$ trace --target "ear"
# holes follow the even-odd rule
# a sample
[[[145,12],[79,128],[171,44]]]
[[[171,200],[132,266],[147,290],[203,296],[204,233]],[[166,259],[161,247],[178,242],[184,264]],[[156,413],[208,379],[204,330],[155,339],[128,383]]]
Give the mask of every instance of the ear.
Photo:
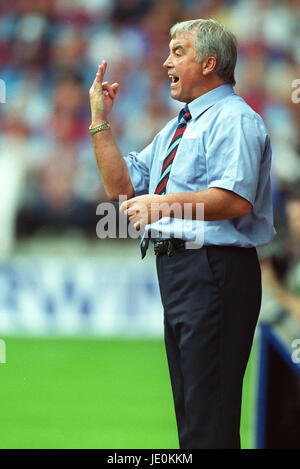
[[[202,61],[202,72],[204,76],[206,76],[213,72],[215,70],[217,61],[216,62],[216,58],[213,56],[211,56]]]

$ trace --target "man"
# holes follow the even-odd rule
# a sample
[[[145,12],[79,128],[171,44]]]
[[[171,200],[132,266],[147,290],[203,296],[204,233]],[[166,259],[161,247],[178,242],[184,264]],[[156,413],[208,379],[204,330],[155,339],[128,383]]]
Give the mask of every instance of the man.
[[[108,196],[116,201],[121,193],[129,198],[120,206],[137,228],[145,227],[146,233],[153,229],[161,236],[153,240],[160,289],[164,312],[165,341],[175,406],[180,448],[240,448],[239,430],[243,374],[245,370],[260,309],[261,295],[260,269],[255,246],[268,243],[274,234],[271,199],[270,180],[271,151],[269,138],[262,120],[233,90],[236,59],[236,39],[227,28],[213,20],[193,20],[174,25],[171,29],[170,54],[164,64],[171,81],[170,90],[173,98],[186,104],[179,116],[167,124],[148,147],[138,154],[131,153],[124,159],[116,146],[107,123],[109,114],[115,99],[119,84],[102,82],[107,64],[103,60],[90,91],[92,120],[91,127],[96,158]],[[202,221],[196,217],[198,204],[204,204],[204,246],[198,249],[185,249],[184,242],[192,239],[202,228]],[[170,207],[173,203],[182,207],[189,203],[189,222],[181,237],[175,236],[184,222],[185,210],[175,216]]]

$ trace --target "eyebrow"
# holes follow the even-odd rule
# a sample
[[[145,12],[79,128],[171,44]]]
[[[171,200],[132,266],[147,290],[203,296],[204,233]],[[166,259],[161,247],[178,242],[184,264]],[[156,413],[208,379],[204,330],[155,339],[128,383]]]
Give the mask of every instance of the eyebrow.
[[[183,51],[184,49],[185,48],[181,45],[176,45],[171,48],[170,46],[170,50],[173,52],[174,52],[179,49]]]

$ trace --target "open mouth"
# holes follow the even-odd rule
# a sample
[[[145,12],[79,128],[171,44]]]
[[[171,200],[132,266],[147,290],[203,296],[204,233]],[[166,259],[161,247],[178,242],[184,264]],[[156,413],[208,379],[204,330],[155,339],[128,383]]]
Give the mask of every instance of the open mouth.
[[[171,75],[170,73],[169,77],[171,80],[171,88],[175,86],[176,86],[176,85],[179,81],[179,77],[174,75]]]

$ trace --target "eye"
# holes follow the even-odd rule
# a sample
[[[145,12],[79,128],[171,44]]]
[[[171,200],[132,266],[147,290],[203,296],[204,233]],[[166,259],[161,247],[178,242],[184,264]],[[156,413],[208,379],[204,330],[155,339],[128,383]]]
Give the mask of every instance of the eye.
[[[174,53],[175,57],[181,57],[183,54],[183,50],[182,52],[181,48],[179,48],[175,50]]]

